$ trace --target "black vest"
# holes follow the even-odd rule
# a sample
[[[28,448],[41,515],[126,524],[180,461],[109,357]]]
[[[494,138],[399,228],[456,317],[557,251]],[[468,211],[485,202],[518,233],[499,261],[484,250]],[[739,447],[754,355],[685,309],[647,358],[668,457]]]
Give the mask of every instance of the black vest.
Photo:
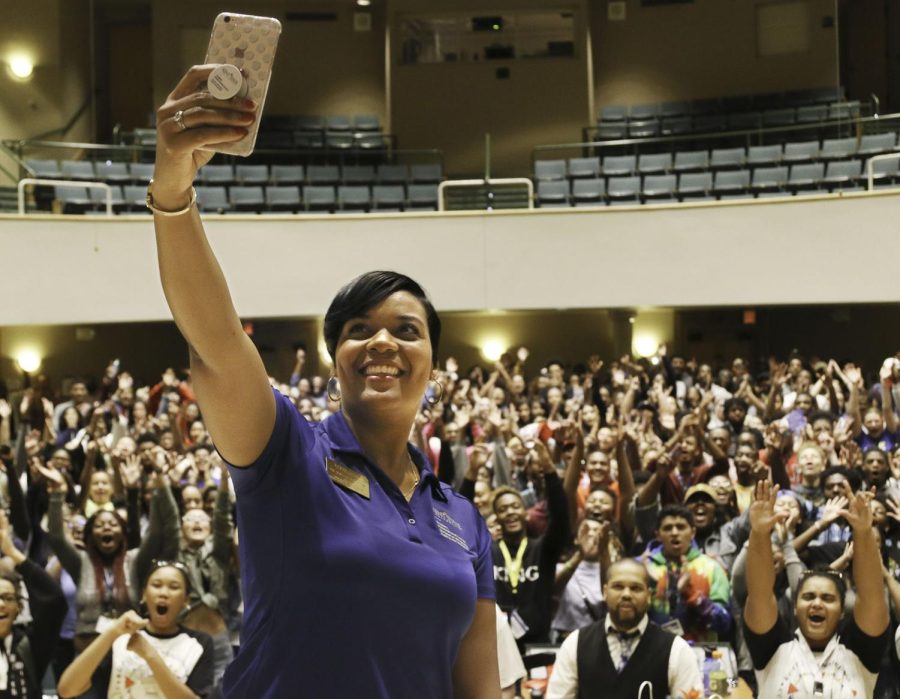
[[[641,682],[649,680],[653,685],[653,696],[658,699],[668,696],[668,668],[670,652],[675,636],[650,622],[622,672],[618,673],[611,660],[603,619],[579,630],[577,647],[578,699],[636,699]]]

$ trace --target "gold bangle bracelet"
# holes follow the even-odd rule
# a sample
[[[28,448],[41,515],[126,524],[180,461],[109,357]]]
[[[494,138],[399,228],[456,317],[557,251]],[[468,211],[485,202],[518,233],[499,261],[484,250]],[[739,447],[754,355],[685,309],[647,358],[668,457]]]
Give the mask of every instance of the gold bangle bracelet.
[[[148,188],[145,203],[146,207],[155,214],[168,217],[179,216],[189,212],[195,205],[197,198],[196,190],[192,185],[190,193],[190,198],[188,203],[183,209],[172,211],[163,210],[156,207],[152,194],[152,190],[153,180],[151,179],[148,184]]]

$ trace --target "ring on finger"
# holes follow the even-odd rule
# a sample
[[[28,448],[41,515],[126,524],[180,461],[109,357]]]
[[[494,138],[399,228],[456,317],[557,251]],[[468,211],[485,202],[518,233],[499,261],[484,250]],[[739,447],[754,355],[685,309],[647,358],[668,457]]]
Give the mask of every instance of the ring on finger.
[[[184,122],[184,110],[179,110],[174,113],[173,119],[182,131],[189,129]]]

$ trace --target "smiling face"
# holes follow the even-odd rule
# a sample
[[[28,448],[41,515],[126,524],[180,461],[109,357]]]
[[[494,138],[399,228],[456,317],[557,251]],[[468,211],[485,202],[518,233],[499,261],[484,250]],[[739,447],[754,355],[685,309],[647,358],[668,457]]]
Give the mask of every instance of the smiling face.
[[[718,505],[727,505],[730,503],[732,494],[734,489],[731,480],[726,476],[722,475],[718,475],[711,478],[708,483],[716,492],[716,501]]]
[[[109,474],[104,471],[97,471],[92,474],[89,489],[89,496],[92,501],[99,505],[104,505],[110,501],[112,492],[112,484]]]
[[[607,485],[610,480],[610,460],[606,453],[599,451],[594,451],[588,457],[586,467],[586,471],[589,478],[591,487],[601,487]]]
[[[517,536],[523,534],[525,529],[526,513],[524,503],[521,497],[516,494],[510,493],[505,493],[494,501],[493,509],[496,514],[504,536],[508,535]]]
[[[20,608],[16,589],[14,585],[11,581],[4,579],[0,579],[0,639],[4,639],[11,633],[14,621],[18,615]]]
[[[621,630],[628,630],[638,625],[646,613],[649,607],[651,595],[647,582],[647,572],[639,563],[630,560],[620,562],[610,568],[608,583],[604,587],[604,594],[608,607],[610,617],[614,625]]]
[[[164,566],[155,569],[148,579],[143,598],[146,604],[150,621],[150,629],[155,632],[159,632],[169,630],[176,626],[176,619],[186,604],[188,595],[185,578],[181,571],[173,566]]]
[[[586,518],[600,522],[610,522],[614,520],[615,508],[615,500],[611,494],[603,490],[595,490],[590,493],[586,499],[584,509]]]
[[[432,348],[428,333],[426,311],[422,303],[408,291],[399,291],[389,296],[361,317],[351,319],[344,324],[335,352],[335,370],[340,383],[343,408],[352,417],[356,411],[387,411],[391,416],[400,405],[408,412],[414,413],[424,393],[432,368]]]
[[[812,576],[802,581],[795,605],[795,615],[799,629],[813,650],[822,650],[836,632],[843,610],[839,591],[836,582],[823,576]]]

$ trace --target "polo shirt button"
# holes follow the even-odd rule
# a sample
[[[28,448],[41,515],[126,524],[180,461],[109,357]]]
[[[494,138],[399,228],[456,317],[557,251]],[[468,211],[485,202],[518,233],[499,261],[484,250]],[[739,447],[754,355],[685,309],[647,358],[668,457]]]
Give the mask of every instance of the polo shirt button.
[[[409,524],[416,524],[416,520],[413,518],[409,518],[408,520]]]

